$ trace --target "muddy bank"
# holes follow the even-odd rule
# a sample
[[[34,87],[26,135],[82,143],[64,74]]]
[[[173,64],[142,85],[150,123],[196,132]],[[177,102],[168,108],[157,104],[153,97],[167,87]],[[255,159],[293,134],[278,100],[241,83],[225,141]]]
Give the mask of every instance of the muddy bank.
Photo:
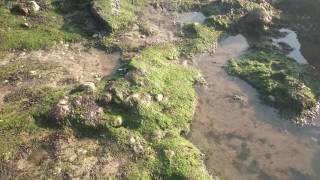
[[[226,64],[229,59],[238,57],[247,51],[248,45],[246,41],[242,36],[239,35],[234,37],[230,37],[220,42],[216,54],[212,56],[206,55],[197,56],[194,58],[195,66],[199,68],[203,74],[208,84],[206,87],[201,86],[197,88],[199,98],[199,102],[192,126],[192,130],[189,137],[191,141],[205,153],[207,157],[206,164],[210,173],[219,175],[223,179],[317,179],[319,176],[318,169],[319,165],[316,159],[319,159],[320,146],[318,142],[320,136],[318,129],[306,128],[299,128],[293,125],[287,120],[281,119],[276,110],[261,103],[255,90],[246,83],[236,78],[228,76],[222,67]]]

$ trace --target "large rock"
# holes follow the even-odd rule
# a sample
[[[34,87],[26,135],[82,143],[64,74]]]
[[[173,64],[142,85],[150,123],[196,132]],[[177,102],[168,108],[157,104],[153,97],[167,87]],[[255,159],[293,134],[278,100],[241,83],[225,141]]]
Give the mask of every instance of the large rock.
[[[262,31],[265,31],[272,22],[272,14],[262,7],[258,8],[257,8],[249,12],[243,19],[241,23],[243,25],[243,29],[247,32],[251,32],[258,33]]]
[[[95,99],[93,96],[86,95],[84,96],[78,96],[72,99],[72,107],[74,110],[73,115],[75,115],[79,120],[81,120],[76,123],[80,123],[85,126],[97,128],[101,123],[101,119],[103,114],[103,109],[96,104]]]
[[[63,125],[71,125],[93,127],[95,128],[101,125],[101,120],[103,113],[103,108],[102,108],[96,104],[94,96],[86,95],[82,96],[78,96],[71,98],[67,97],[63,97],[52,109],[51,112],[52,116],[55,121],[56,124]]]

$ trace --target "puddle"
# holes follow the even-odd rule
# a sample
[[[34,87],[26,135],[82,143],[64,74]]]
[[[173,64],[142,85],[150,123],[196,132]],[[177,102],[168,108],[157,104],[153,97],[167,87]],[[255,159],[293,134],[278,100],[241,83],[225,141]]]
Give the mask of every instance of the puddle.
[[[199,12],[184,12],[186,13],[181,13],[177,15],[177,19],[176,21],[181,23],[184,24],[198,23],[202,23],[204,22],[206,18],[203,13]]]
[[[291,50],[289,52],[287,55],[288,57],[292,58],[301,64],[305,64],[309,63],[307,61],[301,52],[301,45],[298,39],[298,37],[296,33],[289,29],[283,28],[279,30],[279,31],[283,33],[286,33],[284,37],[277,38],[273,38],[273,44],[279,48],[281,49],[281,43],[284,43],[289,46]]]
[[[258,97],[257,91],[243,81],[237,78],[229,76],[222,68],[230,58],[235,58],[243,54],[249,46],[244,37],[240,35],[227,38],[219,43],[215,56],[205,55],[194,56],[195,66],[201,70],[208,84],[206,87],[202,86],[197,87],[197,92],[199,97],[199,101],[198,105],[191,128],[191,132],[189,138],[202,152],[206,154],[206,164],[209,172],[217,175],[224,179],[237,180],[284,179],[319,179],[319,161],[318,163],[320,148],[320,131],[316,128],[299,128],[287,120],[281,119],[275,109],[261,103]]]

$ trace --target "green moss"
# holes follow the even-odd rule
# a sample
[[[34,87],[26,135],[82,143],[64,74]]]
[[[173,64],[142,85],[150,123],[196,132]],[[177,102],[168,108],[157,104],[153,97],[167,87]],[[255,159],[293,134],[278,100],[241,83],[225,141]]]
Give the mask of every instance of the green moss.
[[[47,133],[48,129],[43,127],[41,123],[45,122],[45,119],[48,118],[46,115],[51,108],[51,107],[57,100],[60,97],[64,94],[63,90],[59,89],[47,88],[23,88],[15,91],[7,95],[5,99],[5,103],[1,109],[0,118],[0,156],[4,156],[9,158],[19,146],[27,141],[40,138],[41,134]],[[26,133],[28,136],[27,140],[25,137]],[[40,123],[39,118],[42,118]]]
[[[168,0],[169,7],[170,9],[186,11],[189,10],[196,8],[199,6],[200,6],[201,2],[200,0]]]
[[[46,46],[50,46],[61,41],[74,41],[80,39],[82,35],[86,35],[86,30],[87,32],[85,21],[90,17],[88,0],[82,0],[81,2],[73,0],[67,2],[63,1],[59,2],[51,0],[47,1],[40,1],[41,10],[38,12],[29,14],[26,16],[16,15],[10,12],[10,4],[18,3],[17,1],[0,1],[0,52],[6,51],[12,49],[38,49]],[[72,7],[68,8],[68,12],[62,11],[66,4],[72,4]],[[82,12],[73,16],[68,16],[67,13],[79,12]],[[23,27],[23,23],[29,23],[30,28]],[[19,2],[20,3],[24,3],[28,2],[24,0]],[[73,19],[79,20],[77,22]]]
[[[232,23],[232,21],[230,17],[229,16],[221,15],[215,15],[208,17],[205,22],[208,26],[213,27],[216,29],[223,30],[225,30],[229,29]]]
[[[107,123],[107,130],[111,138],[116,140],[119,146],[125,151],[133,151],[137,142],[144,148],[142,152],[138,153],[140,163],[136,164],[134,169],[143,166],[145,177],[155,177],[204,179],[208,179],[208,175],[205,171],[200,152],[189,142],[180,136],[180,132],[186,130],[191,122],[196,100],[196,96],[193,85],[200,77],[199,73],[192,68],[188,68],[178,64],[175,60],[180,56],[180,50],[173,44],[159,44],[147,48],[129,62],[128,67],[128,75],[118,78],[107,85],[104,93],[111,93],[113,96],[113,104],[106,107],[105,115],[104,119]],[[123,120],[123,127],[113,127],[111,122],[115,116],[121,116]],[[156,131],[172,132],[168,134],[175,134],[158,139],[153,137]],[[163,153],[167,150],[175,151],[175,156],[171,157],[166,157]],[[161,94],[164,98],[160,101],[156,101],[155,96]],[[130,142],[133,137],[135,143]],[[180,151],[181,147],[184,151]]]
[[[252,0],[224,0],[220,1],[215,1],[208,4],[205,4],[201,9],[201,10],[207,17],[205,24],[216,29],[217,30],[227,31],[231,32],[236,31],[234,32],[239,32],[239,26],[237,26],[238,24],[242,22],[240,20],[244,17],[251,11],[260,7],[260,6],[256,1]]]
[[[158,149],[160,158],[162,161],[161,167],[162,171],[162,176],[169,179],[186,179],[184,178],[193,179],[197,179],[201,180],[204,179],[208,179],[208,176],[203,164],[203,157],[197,148],[185,139],[177,135],[170,135],[170,136],[160,141],[154,146]]]
[[[182,51],[187,54],[193,54],[207,52],[214,52],[216,47],[216,43],[221,33],[220,31],[217,31],[208,27],[204,25],[198,24],[189,24],[191,25],[186,25],[184,28],[184,32],[186,39],[183,46],[182,47]]]
[[[53,76],[51,72],[53,68],[54,69],[58,68],[58,65],[49,62],[45,63],[43,62],[39,62],[39,60],[31,59],[25,59],[21,60],[8,63],[5,65],[1,66],[0,73],[0,83],[6,80],[10,84],[15,84],[16,82],[30,80],[34,79],[43,80],[48,79]]]
[[[141,43],[138,39],[122,38],[120,37],[126,32],[120,31],[118,31],[118,32],[110,34],[109,36],[106,36],[99,40],[99,45],[101,46],[108,51],[111,52],[119,51],[124,52],[137,52],[143,48],[145,44]]]
[[[120,5],[119,9],[113,9],[112,6],[115,5],[115,1],[111,0],[93,0],[93,7],[102,19],[107,27],[108,28],[112,31],[118,31],[118,30],[126,28],[130,23],[134,22],[137,18],[136,12],[148,2],[144,0],[127,0],[119,1]]]
[[[271,52],[265,52],[261,51],[247,55],[238,61],[234,60],[229,62],[227,69],[230,74],[238,76],[251,84],[261,93],[261,97],[269,102],[276,107],[280,108],[281,110],[290,111],[300,116],[305,111],[311,108],[315,105],[317,98],[317,94],[315,86],[310,86],[310,84],[315,84],[307,80],[313,76],[306,71],[306,67],[299,64],[283,55]]]

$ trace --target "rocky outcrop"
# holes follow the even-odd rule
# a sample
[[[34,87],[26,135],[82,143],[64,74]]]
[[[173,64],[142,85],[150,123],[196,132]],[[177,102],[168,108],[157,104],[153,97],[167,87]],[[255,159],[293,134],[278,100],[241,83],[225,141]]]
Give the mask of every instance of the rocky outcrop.
[[[102,8],[100,7],[98,2],[96,1],[92,1],[91,9],[89,10],[91,10],[91,14],[95,17],[95,19],[105,27],[106,27],[107,30],[112,31],[112,27],[108,24],[104,17],[104,12]]]
[[[26,3],[24,3],[14,4],[10,10],[12,14],[13,13],[18,15],[22,15],[25,16],[30,14],[31,13],[35,13],[39,11],[40,11],[41,7],[38,5],[36,1],[30,1]]]
[[[267,30],[269,25],[271,25],[272,21],[273,18],[271,13],[267,11],[264,7],[259,7],[261,8],[257,8],[251,11],[245,16],[243,18],[241,22],[241,24],[244,30],[247,32],[259,33],[259,32]]]

